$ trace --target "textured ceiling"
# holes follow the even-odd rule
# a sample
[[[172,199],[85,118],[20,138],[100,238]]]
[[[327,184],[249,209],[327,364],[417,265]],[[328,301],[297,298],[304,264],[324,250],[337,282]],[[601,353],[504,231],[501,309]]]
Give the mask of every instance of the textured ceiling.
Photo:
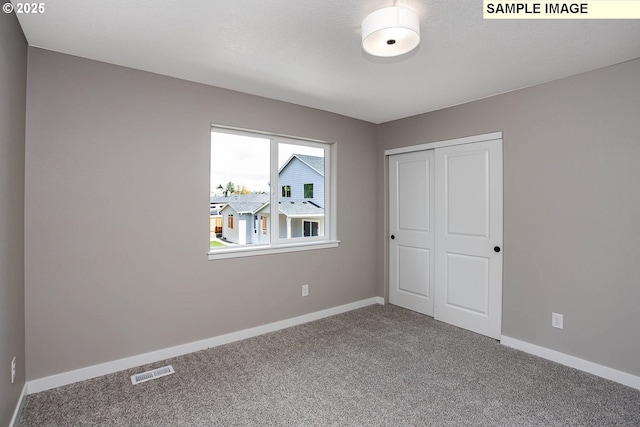
[[[636,20],[567,20],[558,21],[482,20],[482,1],[460,0],[387,1],[375,0],[181,0],[57,0],[46,2],[44,14],[18,14],[29,45],[312,107],[376,123],[390,121],[553,80],[640,57],[640,22]],[[365,16],[376,9],[394,4],[409,7],[420,14],[422,39],[418,49],[401,57],[381,59],[369,56],[362,51],[360,43],[360,25]]]

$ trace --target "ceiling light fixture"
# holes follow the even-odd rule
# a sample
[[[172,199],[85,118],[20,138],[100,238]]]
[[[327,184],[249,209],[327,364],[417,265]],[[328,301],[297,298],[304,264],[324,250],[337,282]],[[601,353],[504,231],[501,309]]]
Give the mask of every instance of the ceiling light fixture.
[[[418,14],[410,9],[394,6],[380,9],[368,15],[362,22],[362,47],[368,54],[381,57],[389,57],[401,55],[409,52],[418,46],[420,39],[420,24]]]

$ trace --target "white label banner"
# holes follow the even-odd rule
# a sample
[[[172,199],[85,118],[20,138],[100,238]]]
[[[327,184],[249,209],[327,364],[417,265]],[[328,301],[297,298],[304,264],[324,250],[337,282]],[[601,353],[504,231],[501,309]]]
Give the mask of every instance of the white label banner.
[[[640,19],[640,0],[596,0],[574,1],[495,1],[483,0],[483,19],[490,19]]]

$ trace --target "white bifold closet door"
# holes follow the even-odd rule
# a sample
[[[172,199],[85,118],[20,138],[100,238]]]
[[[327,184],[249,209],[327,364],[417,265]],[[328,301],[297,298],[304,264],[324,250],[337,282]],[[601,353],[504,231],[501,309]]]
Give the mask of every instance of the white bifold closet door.
[[[391,303],[432,316],[438,320],[498,339],[501,332],[502,299],[502,139],[492,140],[444,147],[389,156],[390,226],[390,279],[389,298]]]

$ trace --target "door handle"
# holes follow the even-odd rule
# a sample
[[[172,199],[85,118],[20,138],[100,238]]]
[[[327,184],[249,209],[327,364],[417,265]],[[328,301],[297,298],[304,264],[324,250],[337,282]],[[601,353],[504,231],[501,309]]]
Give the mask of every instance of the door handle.
[[[392,240],[395,239],[395,235],[391,235],[390,237]]]
[[[498,253],[502,250],[501,249],[499,246],[495,246],[494,249],[495,252]]]

